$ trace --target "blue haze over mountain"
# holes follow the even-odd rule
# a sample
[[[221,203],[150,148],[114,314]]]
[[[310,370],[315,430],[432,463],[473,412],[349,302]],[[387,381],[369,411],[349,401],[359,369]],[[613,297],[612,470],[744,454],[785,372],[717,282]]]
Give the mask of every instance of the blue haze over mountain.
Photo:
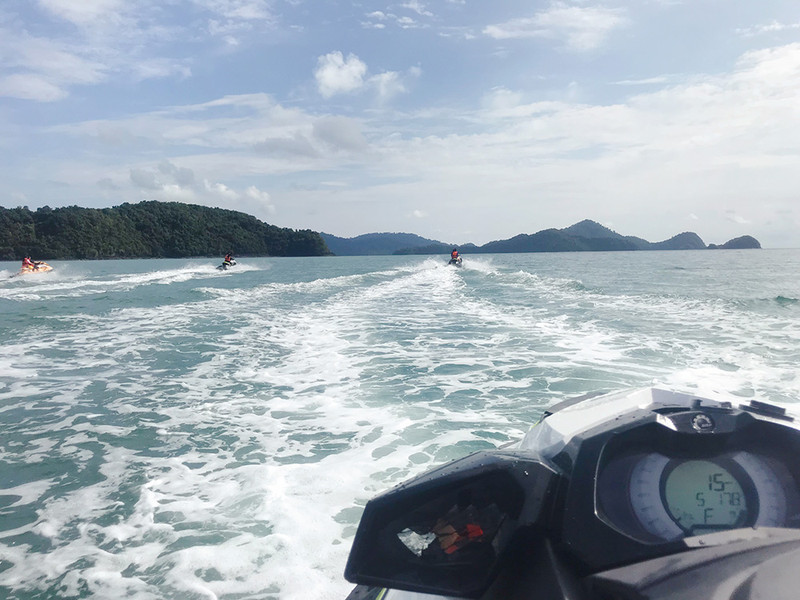
[[[564,229],[545,229],[532,234],[520,234],[509,239],[489,242],[481,246],[470,244],[450,244],[407,233],[370,233],[351,238],[344,238],[325,233],[320,233],[332,253],[339,255],[420,254],[437,254],[449,252],[451,248],[458,247],[461,252],[472,253],[559,252],[592,251],[677,250],[761,248],[760,243],[751,236],[744,236],[730,240],[721,245],[707,244],[695,232],[683,232],[661,242],[651,242],[635,236],[624,236],[592,220],[584,220]]]

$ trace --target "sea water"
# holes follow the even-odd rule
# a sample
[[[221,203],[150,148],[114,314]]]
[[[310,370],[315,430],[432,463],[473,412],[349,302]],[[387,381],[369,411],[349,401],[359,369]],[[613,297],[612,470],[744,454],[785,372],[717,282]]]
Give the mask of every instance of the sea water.
[[[213,260],[52,261],[52,273],[14,277],[18,264],[0,264],[0,597],[20,599],[68,598],[341,600],[352,587],[341,576],[362,508],[369,498],[434,465],[519,439],[549,404],[585,393],[657,385],[698,394],[788,403],[800,400],[800,250],[711,251],[466,255],[461,269],[445,265],[447,257],[242,258],[234,269],[219,272]]]

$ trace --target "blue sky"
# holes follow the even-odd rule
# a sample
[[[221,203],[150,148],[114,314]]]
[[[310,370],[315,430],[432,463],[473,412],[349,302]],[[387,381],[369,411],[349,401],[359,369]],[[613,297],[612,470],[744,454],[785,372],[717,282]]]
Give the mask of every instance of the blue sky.
[[[272,224],[350,237],[369,232],[409,232],[452,243],[483,243],[591,218],[622,233],[658,242],[682,231],[696,231],[708,244],[752,234],[766,247],[800,247],[800,5],[794,0],[632,0],[606,1],[432,0],[340,2],[336,0],[3,0],[0,20],[0,206],[107,207],[144,200],[180,201],[244,211]]]

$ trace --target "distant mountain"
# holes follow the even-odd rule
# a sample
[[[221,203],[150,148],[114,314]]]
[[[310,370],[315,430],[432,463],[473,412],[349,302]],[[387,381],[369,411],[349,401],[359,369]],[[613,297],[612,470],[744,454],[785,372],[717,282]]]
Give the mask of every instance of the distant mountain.
[[[321,236],[332,253],[340,256],[363,255],[388,255],[396,253],[400,250],[416,248],[433,245],[441,245],[442,243],[413,234],[405,233],[370,233],[351,238],[344,238],[321,232]]]
[[[563,229],[546,229],[533,234],[520,234],[510,239],[490,242],[474,249],[472,253],[558,252],[595,251],[673,250],[705,249],[706,245],[697,234],[690,232],[681,233],[667,240],[655,243],[633,236],[624,236],[591,220],[585,220]]]
[[[734,248],[760,248],[760,243],[749,235],[731,240],[720,246],[713,245],[707,246],[695,232],[684,232],[660,242],[650,242],[638,237],[622,235],[592,220],[584,220],[564,229],[547,229],[531,234],[520,234],[509,239],[493,241],[481,246],[470,244],[459,245],[430,240],[411,234],[395,233],[367,234],[353,238],[338,238],[329,234],[321,234],[333,253],[346,255],[369,254],[447,254],[454,247],[458,247],[460,252],[467,254],[494,253],[605,251],[664,250],[693,250],[711,248],[729,249]]]
[[[475,245],[470,243],[461,245],[455,244],[449,244],[438,242],[429,245],[410,248],[406,248],[397,250],[393,254],[403,255],[408,254],[424,255],[443,254],[449,254],[453,248],[458,248],[461,253],[476,253],[480,249]]]
[[[709,244],[708,249],[760,249],[761,247],[760,242],[751,236],[747,235],[732,239],[720,246],[712,244]]]
[[[688,250],[705,249],[706,246],[702,239],[695,233],[691,232],[684,232],[673,237],[668,240],[652,244],[643,249],[650,250]]]
[[[93,209],[74,206],[52,209],[46,206],[33,212],[26,207],[11,209],[0,207],[0,260],[18,260],[26,254],[38,259],[82,259],[219,256],[229,251],[239,255],[262,256],[386,255],[397,254],[449,254],[453,247],[466,254],[493,253],[657,250],[686,250],[707,248],[702,239],[694,232],[684,232],[664,241],[653,243],[638,237],[624,236],[592,220],[584,220],[564,229],[547,229],[531,234],[520,234],[509,239],[493,241],[483,245],[447,243],[408,233],[371,233],[349,238],[307,230],[296,230],[269,225],[252,216],[241,212],[174,202],[147,201],[134,204],[125,203],[111,208]],[[760,243],[752,236],[741,236],[720,245],[708,245],[712,249],[761,248]]]
[[[552,252],[575,251],[612,251],[705,249],[706,245],[698,235],[690,232],[682,233],[662,242],[652,243],[641,238],[630,236],[624,236],[591,220],[585,220],[563,229],[547,229],[531,235],[522,234],[508,240],[490,242],[480,247],[479,252]]]

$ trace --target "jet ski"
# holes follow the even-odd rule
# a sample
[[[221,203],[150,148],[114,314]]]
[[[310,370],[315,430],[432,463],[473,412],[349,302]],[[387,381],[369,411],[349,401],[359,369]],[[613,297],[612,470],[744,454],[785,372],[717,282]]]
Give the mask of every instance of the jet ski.
[[[49,272],[54,268],[45,262],[41,261],[37,261],[33,266],[25,266],[21,268],[19,272],[12,276],[28,275],[33,274],[39,274]]]
[[[663,389],[650,388],[577,398],[551,407],[515,447],[479,452],[427,472],[376,497],[366,504],[345,569],[345,579],[357,585],[346,600],[423,600],[462,598],[532,600],[696,600],[796,599],[800,583],[800,420],[782,407],[765,402],[710,399]]]
[[[456,257],[458,258],[451,258],[448,262],[447,264],[450,265],[457,267],[462,267],[462,260],[461,256]]]
[[[229,261],[223,261],[223,263],[217,267],[217,270],[226,270],[236,265],[237,264],[235,260],[236,259],[233,259]]]

